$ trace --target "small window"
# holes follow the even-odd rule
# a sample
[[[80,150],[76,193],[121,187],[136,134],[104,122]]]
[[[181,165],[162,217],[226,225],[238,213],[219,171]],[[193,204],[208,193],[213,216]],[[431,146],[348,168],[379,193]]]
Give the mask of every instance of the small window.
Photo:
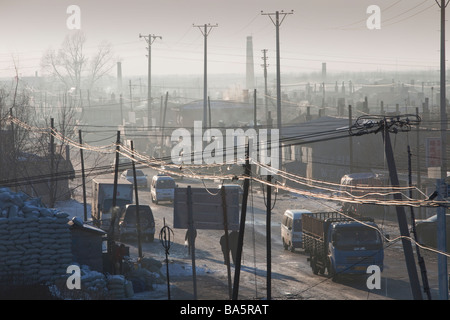
[[[290,231],[292,229],[293,221],[289,216],[287,223],[287,226]]]

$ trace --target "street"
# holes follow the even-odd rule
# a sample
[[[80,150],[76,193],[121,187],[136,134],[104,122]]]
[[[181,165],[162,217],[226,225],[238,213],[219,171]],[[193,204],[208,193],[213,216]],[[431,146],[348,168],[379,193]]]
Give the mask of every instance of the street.
[[[280,223],[283,212],[289,208],[302,208],[314,211],[325,211],[337,208],[339,204],[322,200],[308,199],[299,195],[283,193],[273,197],[272,201],[273,207],[271,221],[271,254],[270,299],[286,300],[383,300],[387,299],[410,300],[412,296],[401,241],[385,242],[385,257],[380,289],[368,289],[366,282],[369,274],[354,277],[346,276],[334,282],[325,275],[314,275],[302,249],[296,249],[294,253],[283,249],[280,234]],[[185,229],[174,229],[174,240],[169,252],[169,267],[180,266],[186,271],[183,275],[169,273],[172,299],[191,299],[206,300],[229,299],[231,290],[227,283],[233,284],[235,270],[233,264],[228,274],[219,242],[224,231],[212,230],[199,230],[195,241],[196,291],[195,297],[192,267],[193,261],[185,245]],[[260,185],[252,182],[249,193],[239,287],[239,299],[266,299],[268,295],[266,232],[266,214],[264,194]],[[152,257],[165,263],[165,251],[159,240],[159,233],[165,220],[167,226],[172,227],[173,215],[173,204],[161,202],[157,205],[151,202],[149,189],[139,189],[139,202],[151,206],[155,218],[156,228],[155,239],[152,243],[142,242],[143,257]],[[438,298],[436,254],[421,250],[427,269],[427,273],[433,300]],[[392,240],[399,235],[398,226],[395,217],[386,217],[386,221],[375,221]],[[162,286],[157,290],[136,295],[136,299],[167,299],[167,286]],[[219,184],[212,181],[197,181],[185,179],[176,181],[180,188],[188,186],[213,188]],[[131,240],[125,243],[130,246],[130,252],[133,257],[138,257],[137,241]],[[151,169],[145,169],[149,179],[156,173]],[[417,265],[418,274],[421,271]],[[423,292],[423,299],[427,298]]]

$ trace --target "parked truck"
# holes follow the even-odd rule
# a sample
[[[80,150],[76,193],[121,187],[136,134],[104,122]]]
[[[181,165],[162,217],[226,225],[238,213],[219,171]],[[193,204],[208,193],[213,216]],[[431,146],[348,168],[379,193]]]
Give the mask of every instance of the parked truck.
[[[114,178],[97,178],[93,180],[93,197],[92,201],[91,214],[94,225],[106,231],[110,231],[110,227],[114,191]],[[119,214],[127,204],[133,203],[133,184],[125,179],[118,179],[116,197],[116,207],[120,207]],[[117,222],[118,224],[118,217]]]
[[[305,252],[309,254],[309,259],[310,265],[314,274],[324,274],[327,269],[328,275],[335,281],[340,274],[366,274],[368,266],[377,265],[382,272],[384,255],[382,238],[377,225],[374,222],[372,218],[364,217],[358,217],[357,220],[345,216],[337,212],[320,212],[302,216],[302,235]]]

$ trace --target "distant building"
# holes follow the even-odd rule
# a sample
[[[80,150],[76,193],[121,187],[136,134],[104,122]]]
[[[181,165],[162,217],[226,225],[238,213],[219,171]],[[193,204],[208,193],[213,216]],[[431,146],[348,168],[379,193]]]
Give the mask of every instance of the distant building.
[[[51,199],[50,195],[52,175],[49,155],[43,156],[32,153],[22,153],[15,154],[12,145],[13,140],[11,130],[4,130],[0,132],[0,165],[0,185],[9,187],[13,190],[22,191],[32,197],[39,197],[47,205],[51,204]],[[64,155],[56,153],[54,159],[54,188],[55,192],[54,197],[55,200],[66,200],[71,198],[71,194],[68,181],[75,178],[75,171],[70,159],[70,154],[66,145],[66,151]]]
[[[253,121],[253,103],[247,103],[238,101],[224,100],[211,100],[209,104],[210,113],[208,109],[208,124],[202,124],[209,128],[209,115],[211,115],[211,126],[214,127],[222,126],[229,127],[240,127]],[[177,125],[188,128],[193,126],[195,121],[203,121],[203,100],[197,100],[172,109],[176,110]]]
[[[17,188],[22,191],[33,197],[40,197],[44,203],[48,205],[51,204],[51,198],[50,194],[51,186],[51,172],[49,155],[45,157],[32,154],[21,154],[18,159],[18,163],[17,178],[20,183]],[[55,200],[67,200],[71,198],[71,192],[69,186],[69,180],[75,179],[75,171],[70,160],[71,159],[55,153],[54,166],[55,173],[53,174],[55,183]]]

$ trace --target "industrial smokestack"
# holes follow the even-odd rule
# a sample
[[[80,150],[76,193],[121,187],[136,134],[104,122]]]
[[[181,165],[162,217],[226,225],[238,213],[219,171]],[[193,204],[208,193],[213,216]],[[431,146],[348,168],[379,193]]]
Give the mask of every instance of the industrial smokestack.
[[[253,50],[252,37],[253,36],[248,36],[247,39],[246,70],[246,89],[254,89],[255,85],[254,74]]]
[[[117,62],[117,89],[119,96],[122,92],[122,73],[121,62]]]
[[[327,67],[326,63],[322,63],[322,81],[326,82],[324,81],[326,81],[327,71]]]

